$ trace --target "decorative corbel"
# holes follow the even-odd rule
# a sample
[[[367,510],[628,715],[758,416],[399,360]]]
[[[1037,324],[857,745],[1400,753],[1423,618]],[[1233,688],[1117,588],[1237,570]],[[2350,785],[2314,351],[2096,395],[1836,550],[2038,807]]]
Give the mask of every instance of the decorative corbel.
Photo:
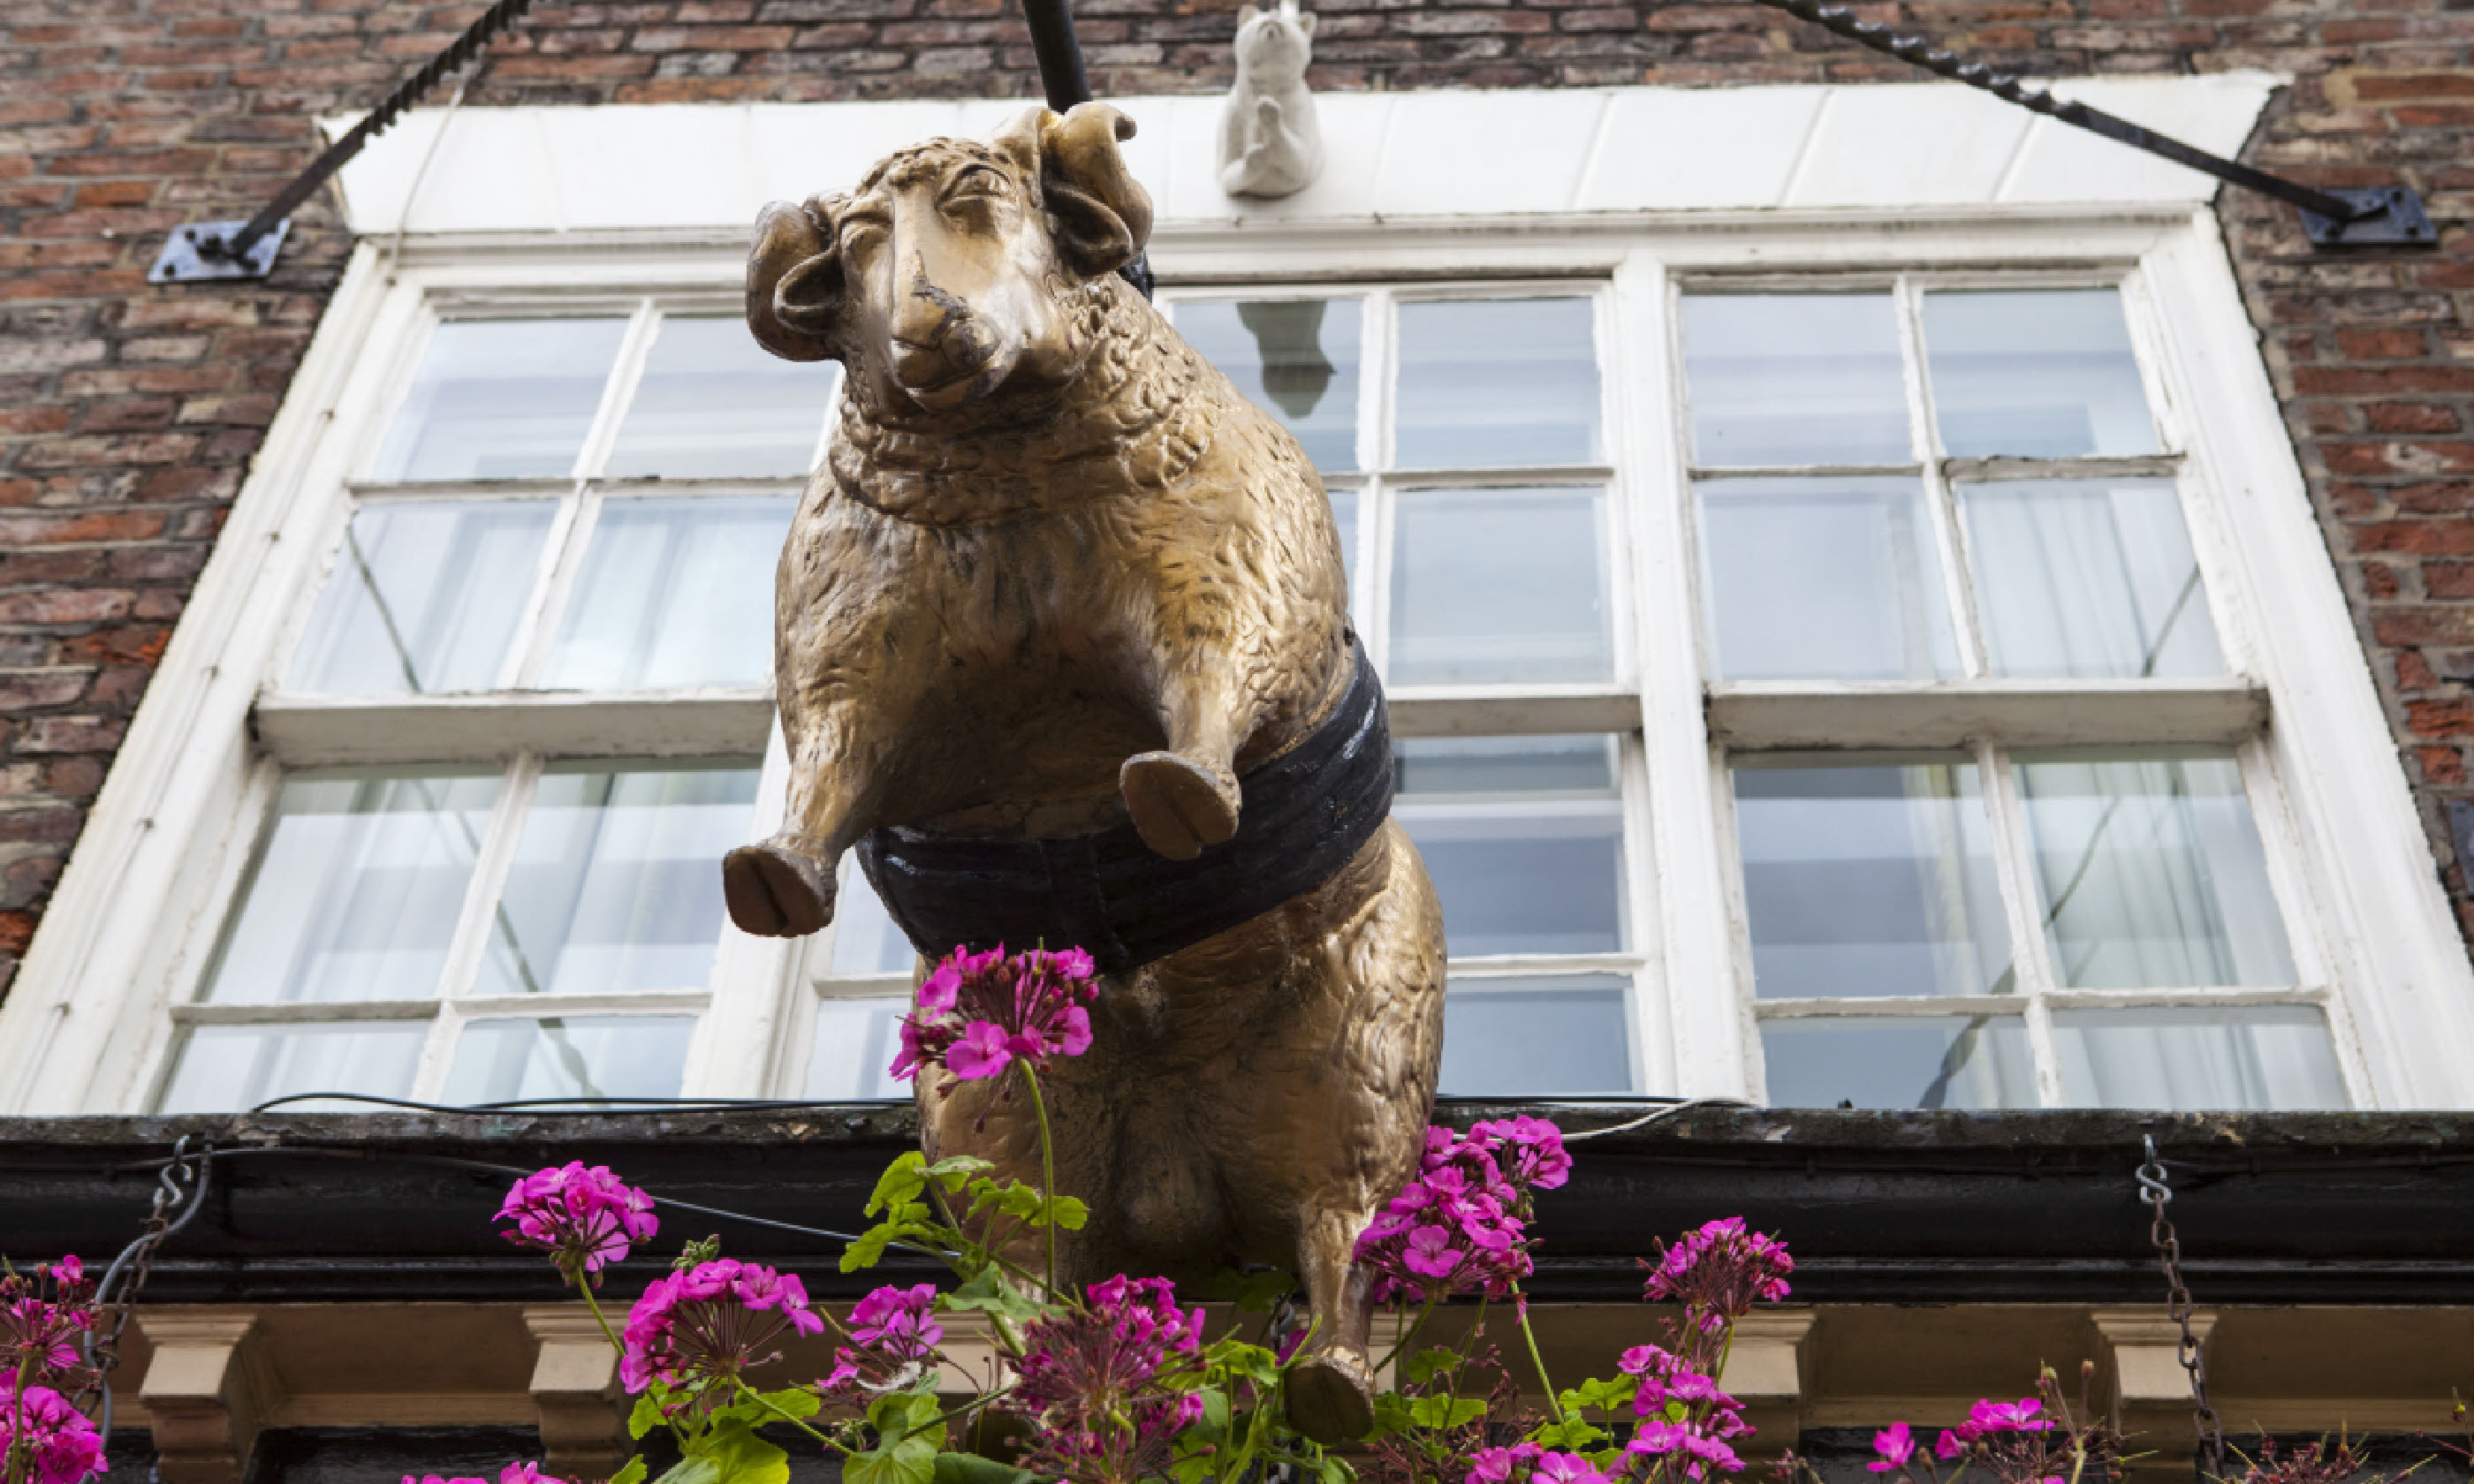
[[[618,1357],[601,1327],[584,1304],[526,1306],[523,1321],[538,1349],[528,1388],[535,1406],[547,1472],[563,1478],[606,1478],[617,1472],[633,1449],[624,1430],[627,1412],[618,1372]]]
[[[2161,1484],[2169,1478],[2189,1481],[2195,1440],[2193,1424],[2194,1402],[2190,1378],[2180,1362],[2180,1327],[2160,1308],[2091,1311],[2089,1319],[2098,1337],[2099,1376],[2108,1386],[2114,1422],[2138,1456],[2123,1463],[2127,1484]],[[2194,1311],[2189,1326],[2203,1348],[2218,1318],[2214,1311]]]
[[[241,1484],[257,1434],[279,1393],[258,1342],[260,1311],[253,1306],[149,1307],[138,1308],[133,1318],[153,1352],[137,1397],[150,1419],[162,1484]]]
[[[1745,1315],[1737,1321],[1718,1385],[1743,1404],[1743,1415],[1763,1439],[1798,1439],[1805,1425],[1807,1387],[1807,1341],[1816,1318],[1811,1310],[1769,1309]]]

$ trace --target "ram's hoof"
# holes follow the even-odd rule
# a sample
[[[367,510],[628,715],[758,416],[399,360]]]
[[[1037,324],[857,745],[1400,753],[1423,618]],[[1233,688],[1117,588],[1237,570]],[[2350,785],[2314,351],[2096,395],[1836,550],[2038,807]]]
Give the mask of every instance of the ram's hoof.
[[[725,901],[733,922],[743,931],[758,936],[794,938],[817,932],[833,921],[837,888],[831,865],[778,838],[730,850],[722,862]]]
[[[1308,1356],[1292,1370],[1286,1389],[1289,1424],[1310,1439],[1328,1448],[1361,1441],[1373,1426],[1373,1376],[1364,1357],[1345,1351],[1333,1351]]]
[[[1193,859],[1204,847],[1226,842],[1237,830],[1240,794],[1234,779],[1171,752],[1152,752],[1129,757],[1121,769],[1121,791],[1133,823],[1144,843],[1160,855],[1175,860]]]

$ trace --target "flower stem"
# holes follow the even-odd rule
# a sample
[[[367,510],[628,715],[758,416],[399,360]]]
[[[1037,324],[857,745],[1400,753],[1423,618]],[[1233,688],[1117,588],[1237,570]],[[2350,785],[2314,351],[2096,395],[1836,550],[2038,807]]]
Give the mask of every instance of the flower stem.
[[[1052,1134],[1036,1072],[1026,1058],[1021,1064],[1039,1132],[1043,1177],[1042,1198],[1047,1203],[1046,1242],[1046,1288],[1051,1302],[1056,1301],[1056,1257],[1055,1185]]]
[[[1526,1304],[1516,1280],[1511,1286],[1516,1300],[1516,1316],[1530,1357],[1541,1382],[1553,1419],[1560,1425],[1566,1421],[1560,1400],[1545,1367],[1529,1320]]]
[[[1426,1300],[1417,1318],[1375,1369],[1378,1373],[1388,1368],[1404,1353],[1420,1333],[1441,1297],[1440,1292]]]
[[[734,1376],[733,1380],[741,1396],[754,1400],[760,1405],[819,1442],[836,1448],[849,1456],[856,1456],[856,1450],[812,1426],[803,1420],[791,1415],[743,1380]]]
[[[623,1357],[625,1353],[625,1347],[612,1328],[604,1313],[594,1295],[591,1284],[579,1276],[577,1285],[582,1297],[605,1337],[615,1350]]]

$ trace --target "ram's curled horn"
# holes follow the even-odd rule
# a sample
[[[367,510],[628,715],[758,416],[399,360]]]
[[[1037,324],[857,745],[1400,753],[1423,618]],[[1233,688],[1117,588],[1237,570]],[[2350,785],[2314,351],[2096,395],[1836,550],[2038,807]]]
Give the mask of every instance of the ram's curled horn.
[[[1146,246],[1152,224],[1152,203],[1147,192],[1128,171],[1118,142],[1135,136],[1135,122],[1113,107],[1097,102],[1079,105],[1062,116],[1039,109],[1044,203],[1058,224],[1058,245],[1076,270],[1088,277],[1109,273],[1132,259]]]
[[[750,329],[757,341],[777,357],[797,361],[833,359],[839,353],[830,335],[841,296],[839,268],[835,249],[837,197],[817,197],[803,203],[772,203],[759,216],[747,267],[745,313]]]

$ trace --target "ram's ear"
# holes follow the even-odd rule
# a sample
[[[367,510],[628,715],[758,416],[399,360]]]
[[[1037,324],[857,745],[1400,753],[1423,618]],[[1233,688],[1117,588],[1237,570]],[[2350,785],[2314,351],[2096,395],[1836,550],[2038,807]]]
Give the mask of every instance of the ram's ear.
[[[760,214],[747,264],[746,320],[757,341],[776,356],[794,361],[836,359],[840,351],[831,335],[843,299],[841,275],[835,242],[840,197],[818,197],[802,203],[773,203]]]
[[[1098,277],[1130,261],[1146,245],[1152,223],[1152,203],[1147,192],[1128,173],[1118,142],[1134,136],[1135,122],[1109,105],[1084,102],[1062,116],[1047,115],[1042,128],[1043,194],[1059,252],[1070,268],[1085,277]]]

